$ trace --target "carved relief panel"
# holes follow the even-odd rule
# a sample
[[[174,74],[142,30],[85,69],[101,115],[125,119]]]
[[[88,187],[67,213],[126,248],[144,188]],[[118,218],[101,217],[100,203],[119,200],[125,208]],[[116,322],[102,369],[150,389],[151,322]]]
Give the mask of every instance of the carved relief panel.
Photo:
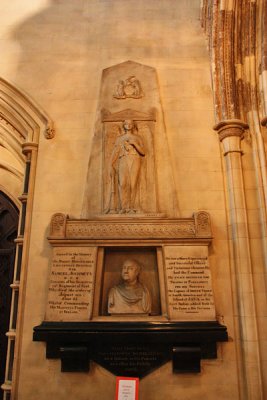
[[[132,214],[157,213],[157,201],[155,163],[153,134],[155,130],[154,113],[140,116],[139,113],[133,110],[125,110],[116,114],[103,115],[104,130],[103,147],[103,209],[105,214]],[[121,121],[113,122],[112,119],[121,119]],[[143,121],[137,120],[141,117],[147,120]]]
[[[169,160],[169,153],[159,92],[158,82],[155,69],[130,61],[105,69],[102,75],[101,86],[92,155],[89,164],[87,184],[84,197],[82,216],[86,218],[92,215],[116,215],[125,216],[164,215],[178,216],[178,206],[172,173]]]
[[[136,99],[142,98],[144,95],[141,85],[140,81],[134,76],[129,76],[125,81],[123,80],[119,80],[117,84],[115,92],[113,95],[114,98],[119,99],[133,98]]]

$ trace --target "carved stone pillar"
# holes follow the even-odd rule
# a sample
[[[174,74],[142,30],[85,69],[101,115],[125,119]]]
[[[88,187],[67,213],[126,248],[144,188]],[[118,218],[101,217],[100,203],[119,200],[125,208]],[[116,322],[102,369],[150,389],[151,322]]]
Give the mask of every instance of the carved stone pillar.
[[[232,286],[235,302],[235,322],[237,338],[237,343],[241,341],[242,345],[237,347],[241,367],[240,376],[240,394],[242,399],[262,399],[261,386],[261,376],[259,365],[255,360],[259,360],[258,348],[254,345],[258,338],[253,282],[247,215],[243,176],[241,158],[242,154],[241,143],[248,125],[238,119],[221,121],[213,128],[218,132],[222,147],[225,163],[225,169],[228,197],[228,219],[231,254],[232,276]]]
[[[263,112],[261,123],[262,125],[267,127],[267,39],[266,35],[267,21],[267,0],[263,0],[262,3],[262,9],[260,10],[261,14],[261,39],[260,37],[261,45],[261,59],[260,70],[261,68],[260,74],[262,90],[262,114]]]

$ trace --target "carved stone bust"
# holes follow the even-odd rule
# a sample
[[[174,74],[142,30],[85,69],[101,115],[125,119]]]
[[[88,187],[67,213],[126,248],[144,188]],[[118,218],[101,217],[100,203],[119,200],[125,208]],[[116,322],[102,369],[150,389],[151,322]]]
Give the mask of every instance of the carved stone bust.
[[[123,282],[111,288],[109,292],[108,299],[108,314],[151,314],[151,297],[149,292],[145,285],[139,282],[139,276],[141,268],[140,264],[136,260],[132,259],[129,259],[123,262],[121,275]]]

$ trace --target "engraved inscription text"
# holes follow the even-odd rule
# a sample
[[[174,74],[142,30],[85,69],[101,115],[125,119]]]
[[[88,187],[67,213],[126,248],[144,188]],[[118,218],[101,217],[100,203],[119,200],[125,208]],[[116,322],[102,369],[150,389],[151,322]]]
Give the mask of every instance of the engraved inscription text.
[[[48,298],[48,304],[46,316],[46,320],[76,321],[89,319],[92,307],[94,278],[95,274],[96,258],[96,247],[62,247],[60,248],[54,248],[53,258],[50,278]]]

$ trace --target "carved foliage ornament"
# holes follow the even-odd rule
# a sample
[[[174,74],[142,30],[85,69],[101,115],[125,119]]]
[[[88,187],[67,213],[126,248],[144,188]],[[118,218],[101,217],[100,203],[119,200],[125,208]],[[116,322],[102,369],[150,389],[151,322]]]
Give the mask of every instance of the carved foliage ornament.
[[[54,130],[53,126],[48,126],[45,130],[44,135],[46,139],[50,139],[54,138],[55,134],[55,128]]]
[[[195,237],[195,227],[193,221],[187,222],[188,223],[177,221],[177,224],[169,223],[147,223],[143,222],[141,226],[139,223],[100,223],[88,221],[86,224],[80,224],[70,220],[66,230],[66,236],[70,238],[72,237],[101,238],[108,238],[112,239],[117,238],[160,238],[167,237],[165,238],[182,237]]]
[[[130,239],[141,238],[145,239],[160,238],[184,238],[211,237],[211,228],[210,217],[208,213],[203,211],[194,214],[194,218],[184,219],[177,219],[159,220],[157,219],[148,221],[143,219],[138,223],[131,220],[125,221],[118,219],[112,221],[104,220],[70,220],[67,215],[59,213],[53,215],[51,220],[50,231],[50,238],[75,238],[98,239],[113,239],[117,238]]]

